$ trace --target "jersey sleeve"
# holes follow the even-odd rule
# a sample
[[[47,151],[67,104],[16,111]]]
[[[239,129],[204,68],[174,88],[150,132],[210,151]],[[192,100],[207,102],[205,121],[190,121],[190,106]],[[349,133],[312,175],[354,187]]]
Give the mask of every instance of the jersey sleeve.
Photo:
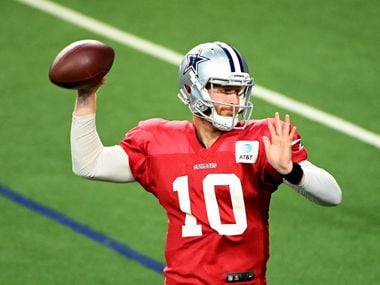
[[[146,169],[148,166],[148,161],[147,146],[149,139],[148,134],[141,125],[141,123],[132,129],[126,134],[124,138],[120,143],[120,145],[128,155],[130,168],[134,177],[135,177],[137,181],[141,182],[145,178],[143,173],[147,173]]]
[[[292,159],[293,161],[298,163],[299,162],[307,159],[308,155],[306,148],[302,145],[301,138],[301,136],[297,131],[293,139],[292,146]]]

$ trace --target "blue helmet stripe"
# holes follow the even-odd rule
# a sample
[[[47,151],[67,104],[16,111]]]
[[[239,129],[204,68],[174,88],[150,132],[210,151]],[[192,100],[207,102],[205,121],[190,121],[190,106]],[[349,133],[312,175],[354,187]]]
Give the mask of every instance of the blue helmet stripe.
[[[247,72],[249,71],[245,70],[245,64],[244,66],[242,58],[240,54],[236,49],[232,47],[236,54],[239,62],[240,68],[241,71],[243,72]]]
[[[231,72],[235,72],[235,67],[233,59],[230,53],[227,48],[223,47],[222,45],[218,44],[223,50],[227,56],[228,58],[231,70]]]

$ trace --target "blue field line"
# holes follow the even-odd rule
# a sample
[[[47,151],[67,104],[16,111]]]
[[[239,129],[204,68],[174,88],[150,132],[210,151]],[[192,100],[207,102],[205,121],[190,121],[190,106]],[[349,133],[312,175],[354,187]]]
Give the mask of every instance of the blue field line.
[[[137,262],[147,268],[161,274],[163,274],[164,264],[154,260],[121,243],[85,225],[78,222],[63,214],[49,208],[41,204],[31,200],[1,185],[0,186],[0,194],[6,198],[33,211],[53,220],[65,226],[78,233],[83,235],[96,242],[111,249],[133,261]]]

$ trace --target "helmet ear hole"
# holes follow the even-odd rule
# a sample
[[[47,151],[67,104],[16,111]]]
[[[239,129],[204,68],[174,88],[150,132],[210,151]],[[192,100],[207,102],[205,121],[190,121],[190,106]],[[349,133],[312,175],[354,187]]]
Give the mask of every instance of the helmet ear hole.
[[[187,92],[191,94],[191,89],[189,85],[185,84],[184,86]]]

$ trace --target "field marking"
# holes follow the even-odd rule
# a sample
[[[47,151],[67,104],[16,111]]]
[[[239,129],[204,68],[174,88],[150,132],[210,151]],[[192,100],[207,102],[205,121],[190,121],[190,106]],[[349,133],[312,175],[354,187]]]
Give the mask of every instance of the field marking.
[[[0,186],[0,195],[28,209],[54,221],[102,245],[111,249],[133,261],[134,261],[147,268],[158,273],[163,274],[163,270],[165,265],[148,257],[125,245],[111,238],[104,234],[78,222],[67,216],[50,208],[25,197],[20,194],[1,185]]]
[[[181,62],[183,55],[174,51],[121,30],[102,22],[63,6],[46,0],[14,0],[28,5],[45,12],[70,23],[114,41],[169,63],[177,66]],[[327,113],[304,103],[292,99],[282,94],[261,86],[256,85],[253,93],[255,97],[274,105],[288,110],[342,133],[380,149],[380,135],[365,129],[341,118]]]

